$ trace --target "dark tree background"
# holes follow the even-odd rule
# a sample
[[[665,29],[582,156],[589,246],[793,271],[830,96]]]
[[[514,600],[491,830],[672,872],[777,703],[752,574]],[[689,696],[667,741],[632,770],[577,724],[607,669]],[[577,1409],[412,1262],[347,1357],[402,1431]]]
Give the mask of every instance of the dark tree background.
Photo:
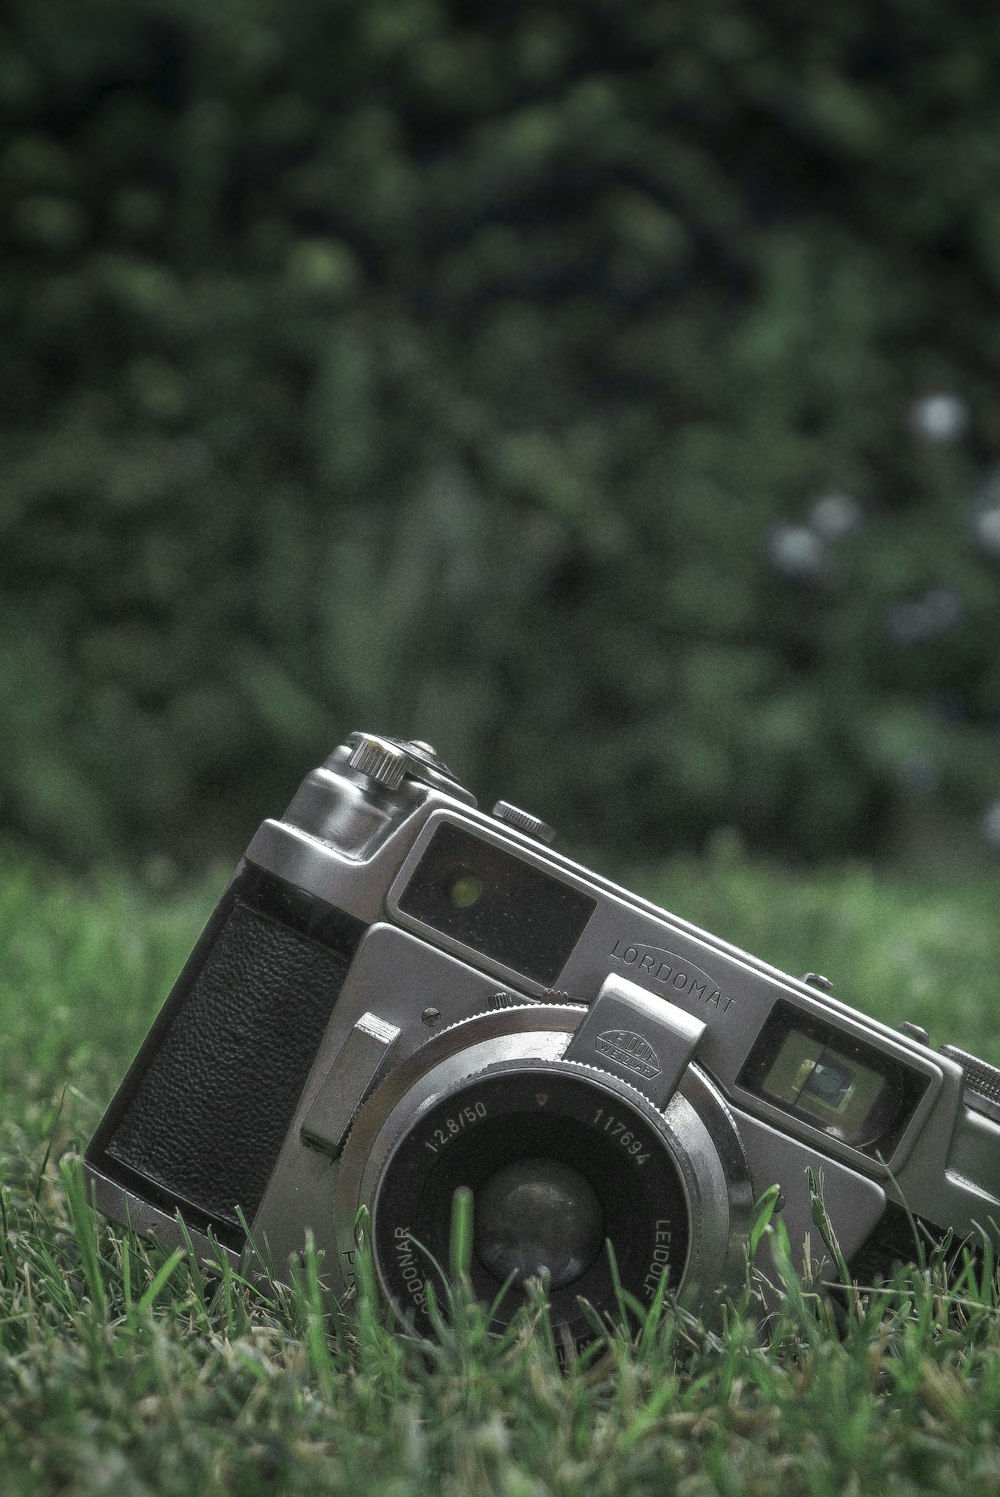
[[[11,0],[0,23],[0,729],[0,819],[74,861],[166,850],[185,861],[235,853],[261,815],[279,810],[303,772],[355,726],[429,737],[484,796],[504,793],[560,825],[574,845],[638,861],[736,825],[755,846],[811,855],[1000,840],[1000,10],[929,0],[847,0],[805,9],[795,0],[530,0],[494,7],[440,0]]]

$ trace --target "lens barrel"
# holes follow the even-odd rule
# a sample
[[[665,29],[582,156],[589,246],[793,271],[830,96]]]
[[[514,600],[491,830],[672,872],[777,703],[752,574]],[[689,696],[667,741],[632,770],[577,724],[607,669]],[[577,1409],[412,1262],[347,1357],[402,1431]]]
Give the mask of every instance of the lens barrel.
[[[490,1192],[497,1180],[535,1160],[565,1180],[570,1173],[581,1178],[595,1203],[591,1218],[583,1222],[584,1249],[577,1273],[557,1259],[534,1266],[549,1270],[552,1316],[578,1339],[585,1339],[590,1326],[577,1301],[580,1296],[599,1307],[614,1302],[614,1278],[604,1239],[610,1244],[623,1286],[643,1303],[652,1299],[664,1270],[675,1289],[683,1276],[689,1244],[689,1215],[684,1181],[659,1129],[619,1089],[605,1090],[599,1073],[574,1075],[574,1071],[525,1062],[471,1079],[424,1113],[396,1147],[384,1173],[374,1212],[376,1260],[386,1289],[396,1301],[423,1315],[422,1280],[414,1277],[414,1253],[423,1257],[423,1278],[433,1275],[432,1260],[446,1261],[452,1200],[459,1185],[473,1190],[474,1211],[490,1219]],[[508,1278],[512,1279],[495,1318],[501,1329],[524,1303],[533,1240],[508,1240],[495,1254],[484,1248],[483,1221],[477,1219],[471,1281],[480,1299],[493,1302]],[[593,1215],[599,1218],[597,1241],[593,1243]]]
[[[669,1291],[705,1298],[740,1266],[752,1195],[746,1163],[730,1116],[716,1088],[692,1065],[664,1111],[629,1083],[597,1066],[562,1058],[585,1010],[575,1005],[535,1005],[473,1017],[452,1027],[392,1071],[362,1107],[344,1150],[338,1194],[338,1240],[343,1257],[353,1252],[353,1219],[359,1204],[370,1206],[375,1267],[384,1291],[418,1330],[428,1328],[426,1283],[448,1267],[452,1205],[457,1188],[466,1187],[473,1195],[472,1287],[482,1303],[495,1304],[494,1330],[502,1331],[529,1296],[529,1280],[543,1270],[556,1338],[582,1345],[594,1337],[593,1316],[615,1316],[620,1299],[615,1280],[640,1306],[652,1303],[665,1273]]]

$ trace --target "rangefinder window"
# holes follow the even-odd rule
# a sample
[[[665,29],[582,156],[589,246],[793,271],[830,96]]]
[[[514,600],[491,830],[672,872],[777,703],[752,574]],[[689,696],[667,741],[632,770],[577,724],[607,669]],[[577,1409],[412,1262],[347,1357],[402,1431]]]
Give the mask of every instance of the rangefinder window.
[[[577,943],[596,906],[596,900],[508,852],[447,822],[437,830],[398,904],[402,912],[544,986],[554,983]]]
[[[928,1078],[830,1025],[805,1015],[788,1003],[776,1003],[739,1077],[740,1085],[795,1117],[866,1153],[888,1157],[899,1141],[927,1084]]]

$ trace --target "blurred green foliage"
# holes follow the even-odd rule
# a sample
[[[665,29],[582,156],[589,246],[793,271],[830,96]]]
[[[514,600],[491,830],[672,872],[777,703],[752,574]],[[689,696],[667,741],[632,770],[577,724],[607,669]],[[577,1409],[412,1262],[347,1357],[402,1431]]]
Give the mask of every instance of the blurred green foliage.
[[[0,819],[72,859],[165,848],[188,861],[236,847],[338,738],[361,726],[431,738],[472,784],[525,802],[575,838],[637,859],[735,824],[757,845],[815,853],[897,846],[907,826],[975,826],[992,805],[1000,841],[1000,89],[1000,13],[917,0],[845,1],[807,14],[786,0],[517,1],[494,10],[450,0],[13,0],[0,23],[0,726]]]

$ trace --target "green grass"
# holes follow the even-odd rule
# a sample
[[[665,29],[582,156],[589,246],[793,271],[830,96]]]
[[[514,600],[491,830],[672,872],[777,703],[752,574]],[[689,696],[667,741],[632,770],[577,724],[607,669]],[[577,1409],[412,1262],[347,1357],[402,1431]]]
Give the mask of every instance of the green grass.
[[[0,873],[0,1168],[3,1180],[0,1273],[0,1493],[338,1493],[620,1497],[624,1494],[894,1494],[1000,1492],[1000,1317],[993,1273],[970,1271],[949,1286],[936,1262],[851,1303],[838,1324],[793,1274],[767,1337],[756,1326],[753,1284],[709,1327],[668,1309],[649,1318],[640,1334],[609,1333],[605,1358],[558,1371],[543,1306],[536,1306],[504,1341],[493,1341],[459,1285],[444,1301],[437,1335],[419,1346],[399,1335],[371,1289],[343,1311],[325,1296],[310,1258],[290,1288],[255,1290],[227,1275],[212,1279],[184,1255],[167,1256],[91,1217],[83,1196],[77,1156],[216,896],[222,875],[188,888],[103,874],[76,881],[8,849]],[[1000,955],[996,875],[968,875],[959,887],[849,868],[796,874],[719,854],[707,861],[681,860],[644,880],[644,891],[792,971],[826,970],[843,996],[894,1022],[907,1018],[1000,1062],[992,1020]]]

